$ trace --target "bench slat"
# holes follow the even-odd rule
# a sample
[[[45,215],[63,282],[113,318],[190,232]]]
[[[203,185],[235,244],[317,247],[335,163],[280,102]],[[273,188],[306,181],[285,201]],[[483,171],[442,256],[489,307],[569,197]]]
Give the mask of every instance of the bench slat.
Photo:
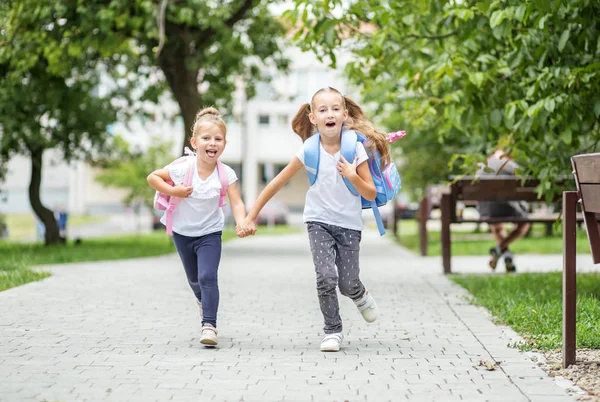
[[[462,218],[458,218],[451,223],[551,223],[555,222],[559,219],[559,215],[554,216],[522,218],[516,217],[488,218],[472,219],[468,218],[464,219]],[[577,222],[583,222],[584,220],[583,214],[578,213],[576,217]]]
[[[473,181],[463,179],[452,184],[451,191],[456,200],[481,201],[503,201],[520,200],[533,202],[534,201],[540,201],[536,192],[535,188],[539,182],[537,181],[533,182],[529,180],[523,183],[518,179],[485,180]]]
[[[573,156],[572,158],[573,162],[576,167],[579,183],[584,183],[586,184],[591,183],[600,184],[600,153],[593,154],[589,154]]]
[[[582,206],[583,210],[587,212],[600,213],[600,184],[583,184],[583,183],[579,185],[580,194],[582,201]]]

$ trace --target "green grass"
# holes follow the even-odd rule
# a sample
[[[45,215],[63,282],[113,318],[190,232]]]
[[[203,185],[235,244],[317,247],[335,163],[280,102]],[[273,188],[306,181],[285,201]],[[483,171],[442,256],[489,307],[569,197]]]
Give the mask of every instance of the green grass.
[[[451,276],[450,279],[461,285],[472,294],[474,303],[486,307],[500,322],[510,326],[525,339],[526,343],[515,345],[522,349],[552,349],[561,348],[562,342],[562,273],[555,273],[506,275],[499,276],[479,275]],[[600,279],[600,273],[583,273],[577,275],[577,347],[599,349],[600,345]]]
[[[12,241],[18,241],[30,238],[34,238],[36,234],[36,221],[34,216],[31,212],[30,214],[18,214],[6,215],[5,218],[9,233],[9,239]],[[104,216],[88,215],[69,215],[68,222],[68,227],[75,227],[88,224],[106,221],[108,218]]]
[[[151,234],[122,236],[102,238],[84,239],[80,245],[75,245],[73,241],[68,241],[66,245],[45,246],[41,243],[0,243],[0,254],[20,258],[27,266],[53,264],[71,263],[75,262],[109,260],[144,257],[155,256],[175,252],[172,240],[163,233],[156,232]]]
[[[17,286],[30,282],[40,280],[51,275],[50,273],[33,271],[27,268],[25,264],[21,261],[12,257],[5,259],[3,255],[3,262],[0,268],[0,291],[2,291]]]
[[[46,246],[40,243],[21,243],[0,241],[0,291],[47,277],[50,273],[41,273],[27,268],[32,266],[54,264],[124,259],[157,256],[176,252],[172,240],[161,230],[150,234],[131,235],[89,239],[84,239],[81,244],[75,245],[73,241],[69,241],[66,245]],[[257,235],[279,235],[298,232],[298,229],[285,226],[277,226],[270,228],[260,226]],[[223,232],[223,242],[236,238],[233,228],[226,228]]]
[[[553,236],[545,237],[544,233],[545,225],[535,223],[531,236],[519,239],[510,246],[511,251],[517,254],[562,254],[562,228],[555,229]],[[483,231],[479,233],[458,231],[454,230],[451,234],[451,252],[453,256],[487,255],[490,248],[495,245],[492,235]],[[416,220],[400,221],[399,238],[395,239],[403,246],[416,253],[420,253],[418,229]],[[441,236],[439,231],[428,231],[428,256],[441,256]],[[577,231],[577,253],[590,253],[586,232],[582,229]]]

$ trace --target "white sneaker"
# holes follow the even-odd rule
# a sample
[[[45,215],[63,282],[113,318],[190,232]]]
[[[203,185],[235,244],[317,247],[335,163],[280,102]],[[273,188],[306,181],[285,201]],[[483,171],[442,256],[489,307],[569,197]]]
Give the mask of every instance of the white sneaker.
[[[374,299],[370,294],[368,290],[366,290],[363,296],[359,299],[354,301],[355,304],[359,311],[362,315],[365,321],[370,323],[375,321],[377,319],[379,312],[378,308]]]
[[[324,336],[320,346],[320,350],[324,352],[339,352],[343,338],[343,333],[337,333],[327,334]]]
[[[202,303],[197,299],[196,298],[196,303],[199,309],[200,320],[202,323],[203,317]]]
[[[209,325],[208,323],[203,325],[201,333],[200,343],[204,345],[210,346],[214,346],[218,344],[217,333],[217,329],[210,324]]]

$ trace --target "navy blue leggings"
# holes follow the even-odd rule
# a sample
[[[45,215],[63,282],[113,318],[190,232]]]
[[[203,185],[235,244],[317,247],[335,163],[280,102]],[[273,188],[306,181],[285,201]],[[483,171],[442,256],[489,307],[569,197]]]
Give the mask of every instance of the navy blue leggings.
[[[197,299],[202,302],[203,318],[203,324],[208,323],[216,327],[217,314],[219,302],[218,275],[218,268],[221,256],[222,242],[222,231],[198,237],[190,237],[181,235],[173,232],[173,240],[184,267],[188,282]]]

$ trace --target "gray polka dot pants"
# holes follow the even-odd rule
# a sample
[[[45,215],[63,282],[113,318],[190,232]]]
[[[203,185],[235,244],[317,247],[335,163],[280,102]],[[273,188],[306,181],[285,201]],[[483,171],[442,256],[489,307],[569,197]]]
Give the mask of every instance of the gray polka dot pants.
[[[324,330],[326,334],[342,332],[342,322],[339,312],[339,305],[336,286],[339,288],[341,294],[355,300],[363,296],[365,289],[359,277],[359,256],[361,232],[319,222],[307,222],[307,226],[313,261],[315,267],[317,291],[321,310],[324,317]]]

